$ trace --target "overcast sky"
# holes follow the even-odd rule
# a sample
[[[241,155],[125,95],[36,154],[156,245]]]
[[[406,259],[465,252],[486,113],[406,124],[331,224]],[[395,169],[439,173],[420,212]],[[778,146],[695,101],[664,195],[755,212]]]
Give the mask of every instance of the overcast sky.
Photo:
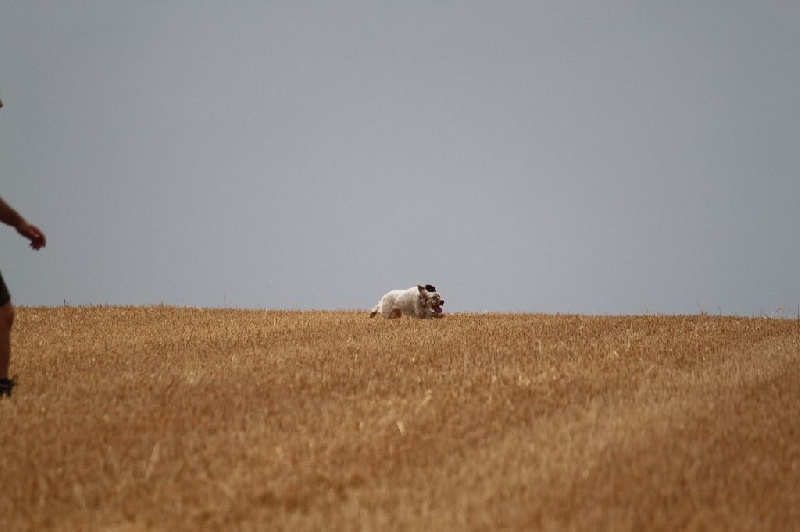
[[[573,312],[591,314],[696,313],[755,315],[783,310],[795,316],[800,299],[800,2],[597,1],[185,1],[33,0],[2,2],[0,20],[0,195],[47,234],[47,248],[35,254],[10,227],[0,231],[0,268],[17,305],[159,304],[217,307],[308,309],[368,309],[389,289],[434,283],[446,300],[445,311]]]

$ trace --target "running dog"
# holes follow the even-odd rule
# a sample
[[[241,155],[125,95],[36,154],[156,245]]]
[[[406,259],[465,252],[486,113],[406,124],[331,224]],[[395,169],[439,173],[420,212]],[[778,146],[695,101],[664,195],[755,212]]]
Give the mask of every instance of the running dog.
[[[394,290],[384,295],[380,301],[371,311],[370,318],[375,317],[379,312],[384,318],[391,319],[400,318],[401,316],[414,317],[422,319],[437,317],[441,317],[444,301],[432,285],[418,285],[405,290]]]

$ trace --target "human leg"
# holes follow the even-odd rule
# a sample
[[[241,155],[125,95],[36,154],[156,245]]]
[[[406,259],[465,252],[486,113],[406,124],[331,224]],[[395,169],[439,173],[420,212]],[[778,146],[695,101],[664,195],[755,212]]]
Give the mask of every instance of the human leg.
[[[5,395],[10,395],[12,389],[14,385],[14,381],[8,379],[8,373],[11,351],[11,347],[10,334],[14,319],[14,308],[10,300],[10,295],[0,273],[0,396]]]
[[[0,308],[0,380],[7,379],[10,360],[11,349],[10,334],[14,319],[14,309],[12,303],[8,302]]]
[[[14,309],[12,304],[9,302],[4,305],[0,306],[0,396],[6,395],[10,395],[15,382],[13,379],[8,379],[8,372],[11,350],[10,333],[14,318]]]

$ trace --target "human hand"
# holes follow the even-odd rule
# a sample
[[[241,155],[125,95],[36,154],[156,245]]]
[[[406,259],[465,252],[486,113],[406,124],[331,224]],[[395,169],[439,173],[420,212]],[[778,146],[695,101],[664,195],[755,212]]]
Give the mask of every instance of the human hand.
[[[43,232],[37,227],[25,222],[16,227],[17,232],[21,235],[30,240],[30,247],[35,250],[39,250],[41,248],[46,246],[46,238]]]

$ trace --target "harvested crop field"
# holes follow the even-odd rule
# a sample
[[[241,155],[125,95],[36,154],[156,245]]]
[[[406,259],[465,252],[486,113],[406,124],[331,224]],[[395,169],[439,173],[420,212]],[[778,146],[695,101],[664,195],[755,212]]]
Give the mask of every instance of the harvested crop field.
[[[599,317],[562,315],[454,314],[439,320],[371,320],[364,311],[302,312],[158,307],[19,308],[13,339],[12,373],[20,378],[12,398],[0,400],[0,528],[7,530],[196,530],[200,529],[301,530],[674,530],[678,529],[795,530],[800,529],[800,321],[778,319],[698,316]]]

